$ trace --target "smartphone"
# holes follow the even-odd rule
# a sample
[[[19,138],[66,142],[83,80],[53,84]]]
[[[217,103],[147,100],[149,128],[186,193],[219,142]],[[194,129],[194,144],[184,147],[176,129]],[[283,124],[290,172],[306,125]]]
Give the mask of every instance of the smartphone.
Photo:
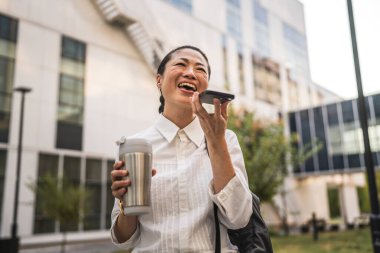
[[[236,97],[232,94],[210,90],[206,90],[199,95],[201,103],[212,104],[213,104],[213,99],[215,98],[219,99],[221,103],[228,102],[226,101],[231,101]]]

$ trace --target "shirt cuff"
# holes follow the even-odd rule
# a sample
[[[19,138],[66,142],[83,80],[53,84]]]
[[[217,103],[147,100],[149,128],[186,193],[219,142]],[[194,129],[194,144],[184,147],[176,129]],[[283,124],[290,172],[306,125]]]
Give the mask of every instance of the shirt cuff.
[[[212,199],[216,204],[226,202],[226,201],[230,195],[232,195],[234,190],[237,186],[241,184],[237,177],[235,175],[220,192],[216,194],[213,186],[213,182],[212,180],[209,184],[209,195],[210,195]]]
[[[110,230],[111,232],[111,239],[113,244],[120,248],[125,249],[130,249],[134,248],[137,244],[140,238],[140,227],[138,222],[137,227],[135,231],[131,237],[126,241],[121,243],[119,242],[118,241],[114,233],[114,229],[116,222],[116,220],[112,225]]]
[[[237,229],[243,227],[247,224],[252,213],[252,196],[250,191],[243,184],[236,174],[219,193],[215,194],[212,182],[210,182],[209,187],[209,195],[211,199],[218,207],[219,218],[222,223],[231,229]]]

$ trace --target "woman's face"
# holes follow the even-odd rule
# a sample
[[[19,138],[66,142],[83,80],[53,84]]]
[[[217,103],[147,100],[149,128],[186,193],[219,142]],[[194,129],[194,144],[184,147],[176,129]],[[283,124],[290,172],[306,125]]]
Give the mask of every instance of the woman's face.
[[[207,62],[199,52],[191,49],[182,49],[173,53],[170,59],[165,66],[165,72],[161,75],[157,75],[157,84],[159,88],[161,88],[165,101],[165,110],[170,109],[172,106],[179,107],[191,108],[191,98],[194,92],[196,91],[200,93],[207,89],[208,85],[208,76],[209,74],[207,69],[208,65]]]

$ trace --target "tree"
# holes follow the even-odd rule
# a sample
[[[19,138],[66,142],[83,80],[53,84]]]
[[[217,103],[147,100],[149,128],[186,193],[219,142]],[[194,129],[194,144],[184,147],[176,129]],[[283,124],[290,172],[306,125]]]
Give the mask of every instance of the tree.
[[[364,186],[363,187],[359,187],[357,188],[358,192],[358,196],[360,211],[363,213],[371,213],[370,197],[369,194],[368,178],[365,173],[366,178],[366,182]],[[380,200],[380,171],[376,171],[375,173],[376,179],[377,192],[377,196]]]
[[[243,153],[250,189],[259,196],[261,200],[270,202],[275,195],[279,192],[285,178],[288,174],[288,165],[297,167],[321,148],[321,144],[316,141],[307,145],[302,149],[297,149],[298,136],[295,134],[289,136],[285,136],[283,122],[266,122],[255,119],[253,113],[247,111],[243,111],[236,113],[232,108],[229,113],[228,128],[236,133]],[[282,216],[285,233],[288,234],[287,216],[285,196],[285,191],[282,189],[281,194],[284,206],[284,211]]]
[[[84,216],[88,209],[88,204],[89,192],[87,192],[81,187],[75,185],[65,178],[60,181],[55,177],[49,174],[46,174],[39,178],[37,183],[32,183],[28,185],[31,190],[33,190],[41,201],[38,202],[39,206],[46,216],[52,219],[59,221],[63,235],[63,240],[61,246],[61,252],[65,252],[66,236],[67,232],[72,225],[77,224],[82,221]]]

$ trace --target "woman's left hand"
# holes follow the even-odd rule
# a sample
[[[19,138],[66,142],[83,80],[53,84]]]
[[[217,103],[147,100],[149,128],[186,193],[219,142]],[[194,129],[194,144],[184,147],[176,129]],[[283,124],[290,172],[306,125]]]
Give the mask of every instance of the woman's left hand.
[[[220,140],[225,138],[225,133],[227,126],[228,115],[227,114],[227,109],[229,101],[225,102],[221,104],[220,100],[215,98],[213,102],[215,110],[213,114],[209,114],[202,106],[199,98],[199,92],[194,92],[192,99],[192,105],[193,111],[198,117],[200,121],[201,126],[205,134],[207,141],[210,142]]]
[[[228,151],[228,146],[225,137],[228,116],[227,115],[227,107],[229,102],[221,103],[218,99],[214,99],[213,104],[214,102],[215,111],[213,114],[209,114],[201,105],[198,92],[193,94],[192,103],[193,112],[198,116],[199,120],[207,141],[208,151],[212,167],[213,177],[213,184],[214,192],[216,193],[220,192],[235,175],[235,174],[230,155]]]

